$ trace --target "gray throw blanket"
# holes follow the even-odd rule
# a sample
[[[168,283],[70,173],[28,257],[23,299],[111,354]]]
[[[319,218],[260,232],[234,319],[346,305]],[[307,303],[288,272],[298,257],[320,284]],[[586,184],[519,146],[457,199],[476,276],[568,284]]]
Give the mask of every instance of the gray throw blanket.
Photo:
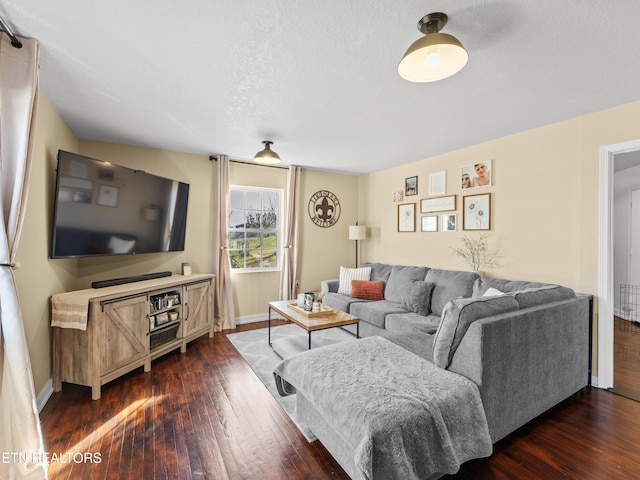
[[[280,394],[285,395],[299,391],[312,403],[326,422],[354,449],[355,465],[368,480],[396,478],[422,480],[435,473],[456,473],[461,464],[469,459],[489,456],[492,452],[492,445],[478,387],[465,377],[442,369],[381,337],[370,337],[358,341],[341,343],[307,351],[284,360],[273,369]]]

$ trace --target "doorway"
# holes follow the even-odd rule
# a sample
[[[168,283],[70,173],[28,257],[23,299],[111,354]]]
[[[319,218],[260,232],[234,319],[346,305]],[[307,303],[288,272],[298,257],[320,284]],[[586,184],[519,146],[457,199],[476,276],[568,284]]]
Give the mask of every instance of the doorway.
[[[598,334],[598,376],[595,384],[601,388],[607,388],[614,392],[640,401],[640,140],[601,147],[600,224]]]
[[[614,371],[612,392],[640,401],[640,150],[614,154],[614,181],[613,185],[614,199],[613,205],[614,285]]]

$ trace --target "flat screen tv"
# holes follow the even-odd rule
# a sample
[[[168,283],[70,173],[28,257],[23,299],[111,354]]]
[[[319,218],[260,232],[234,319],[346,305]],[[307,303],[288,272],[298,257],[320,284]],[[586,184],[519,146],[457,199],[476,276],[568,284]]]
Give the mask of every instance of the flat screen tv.
[[[189,184],[60,150],[58,156],[53,221],[51,259],[65,258],[184,251]]]

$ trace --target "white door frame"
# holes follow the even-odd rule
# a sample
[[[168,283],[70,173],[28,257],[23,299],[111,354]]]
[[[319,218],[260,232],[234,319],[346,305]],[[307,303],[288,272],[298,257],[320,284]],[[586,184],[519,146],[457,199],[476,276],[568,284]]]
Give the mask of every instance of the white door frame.
[[[613,318],[614,303],[613,280],[613,206],[614,164],[614,155],[631,151],[640,150],[640,139],[630,141],[601,146],[600,151],[599,240],[598,299],[598,341],[598,374],[594,385],[600,388],[613,388],[614,325]]]

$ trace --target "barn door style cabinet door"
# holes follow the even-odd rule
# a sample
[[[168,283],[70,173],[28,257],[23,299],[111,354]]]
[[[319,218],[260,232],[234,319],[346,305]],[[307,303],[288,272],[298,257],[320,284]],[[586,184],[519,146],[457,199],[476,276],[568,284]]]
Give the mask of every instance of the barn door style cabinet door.
[[[78,308],[88,308],[86,330],[53,326],[53,391],[61,391],[63,382],[91,386],[93,400],[101,397],[101,386],[141,366],[145,372],[150,371],[152,360],[177,349],[184,353],[189,342],[207,334],[213,338],[213,291],[215,276],[211,274],[195,274],[186,276],[179,275],[119,286],[65,293],[54,296],[68,304],[84,299],[84,306],[78,303]]]
[[[147,305],[146,296],[139,296],[124,300],[111,302],[103,304],[100,326],[102,331],[100,335],[103,339],[103,348],[101,348],[101,377],[104,378],[114,373],[116,379],[118,370],[126,366],[144,359],[149,353],[148,326],[139,320],[146,317],[146,309]]]
[[[208,282],[201,282],[184,286],[184,292],[185,304],[183,308],[184,317],[183,328],[183,335],[186,342],[190,341],[191,338],[196,338],[200,336],[205,332],[211,329],[212,315],[212,285]]]

